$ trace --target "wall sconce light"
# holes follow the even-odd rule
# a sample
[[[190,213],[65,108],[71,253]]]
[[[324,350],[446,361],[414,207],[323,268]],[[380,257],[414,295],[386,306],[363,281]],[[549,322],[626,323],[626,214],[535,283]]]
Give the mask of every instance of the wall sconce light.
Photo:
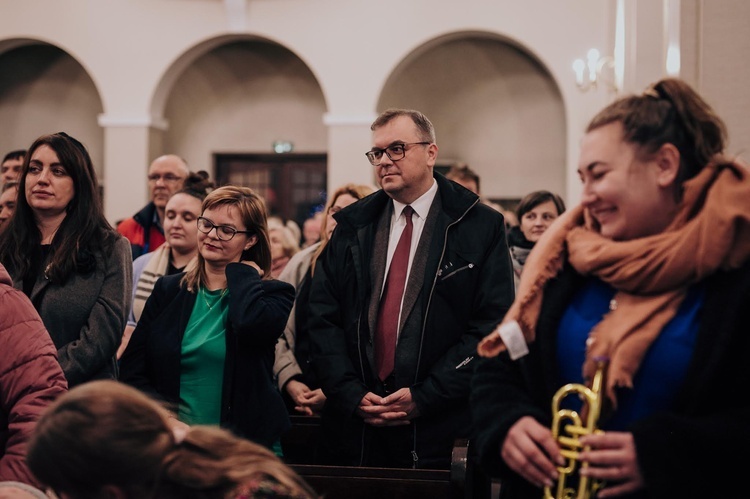
[[[273,142],[272,146],[274,153],[291,153],[294,149],[294,144],[290,141],[284,141],[278,140]]]
[[[576,59],[573,63],[573,69],[576,75],[576,83],[579,89],[585,92],[591,89],[595,89],[601,83],[614,92],[619,91],[614,79],[606,79],[602,77],[603,69],[613,70],[615,66],[615,62],[613,56],[606,56],[602,57],[597,49],[593,48],[588,51],[586,62],[582,59]]]

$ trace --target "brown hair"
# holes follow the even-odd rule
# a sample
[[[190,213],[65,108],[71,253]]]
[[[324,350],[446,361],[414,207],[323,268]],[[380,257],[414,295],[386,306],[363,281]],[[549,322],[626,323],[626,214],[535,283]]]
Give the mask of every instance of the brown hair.
[[[427,117],[419,111],[406,109],[389,108],[380,114],[371,125],[370,129],[373,131],[387,124],[393,120],[401,116],[407,116],[412,120],[416,127],[421,141],[434,143],[436,141],[435,132],[433,125]]]
[[[247,257],[256,263],[263,272],[263,279],[270,279],[271,259],[271,254],[268,234],[266,205],[262,198],[248,187],[226,185],[213,190],[203,201],[201,212],[221,206],[232,206],[236,207],[247,230],[257,236],[257,243],[249,249]],[[199,285],[206,286],[207,278],[205,272],[205,262],[199,251],[197,258],[197,265],[187,271],[181,282],[187,289],[192,291],[197,290]]]
[[[532,192],[524,196],[519,203],[516,209],[516,215],[519,221],[519,223],[524,214],[532,210],[539,205],[549,201],[552,201],[556,208],[558,217],[566,210],[564,202],[560,196],[549,191],[541,190]]]
[[[167,410],[133,387],[111,380],[99,380],[77,386],[54,402],[40,419],[29,443],[27,461],[32,471],[39,480],[59,493],[63,492],[78,498],[96,497],[107,486],[120,488],[129,497],[138,497],[223,499],[239,485],[254,479],[270,480],[279,484],[289,491],[289,497],[306,499],[317,497],[306,483],[268,449],[216,427],[196,426],[188,429],[183,438],[176,437],[170,426]]]
[[[328,238],[327,227],[328,223],[327,214],[338,198],[343,195],[347,194],[359,200],[376,191],[373,187],[368,185],[348,183],[336,189],[328,200],[325,207],[324,216],[321,226],[320,244],[312,256],[310,265],[311,275],[313,275],[315,266],[318,259],[328,242]]]
[[[477,187],[477,191],[480,192],[480,176],[465,163],[459,163],[451,166],[444,176],[451,180],[465,180],[474,181]]]
[[[184,181],[183,188],[176,192],[175,194],[185,193],[202,201],[201,202],[205,200],[207,196],[215,187],[215,183],[210,180],[208,172],[201,170],[197,172],[190,172]]]
[[[684,181],[693,177],[718,154],[724,150],[727,135],[726,126],[710,106],[684,81],[672,77],[655,82],[643,94],[624,97],[612,103],[597,114],[588,125],[586,133],[614,122],[620,122],[624,130],[624,141],[638,146],[643,154],[653,154],[664,144],[669,143],[675,146],[680,154],[680,167],[677,179],[677,185],[681,185]]]
[[[24,160],[25,157],[27,153],[27,151],[23,149],[19,150],[14,150],[9,152],[4,156],[2,161],[0,163],[4,163],[9,160],[15,160],[19,159]]]
[[[4,192],[10,189],[11,188],[18,188],[20,183],[18,180],[11,180],[2,185],[2,190],[1,188],[0,192]]]

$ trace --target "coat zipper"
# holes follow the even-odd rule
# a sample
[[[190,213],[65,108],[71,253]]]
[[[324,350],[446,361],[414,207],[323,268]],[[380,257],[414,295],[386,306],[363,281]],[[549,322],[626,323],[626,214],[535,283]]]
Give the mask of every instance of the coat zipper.
[[[443,280],[447,279],[455,274],[465,270],[470,269],[474,267],[474,263],[469,263],[469,264],[465,266],[455,270],[452,272],[444,276],[441,275],[441,271],[442,269],[438,271],[438,277],[442,277]]]
[[[429,312],[434,291],[440,272],[436,272],[431,286],[427,304],[424,311],[418,358],[415,372],[414,385],[418,380],[419,368],[421,363],[421,359],[427,319]],[[447,237],[449,230],[463,219],[466,215],[479,201],[478,199],[467,208],[461,216],[446,227],[444,234],[444,239],[441,254],[438,262],[441,263],[444,257],[447,244]],[[417,424],[413,421],[413,446],[412,450],[413,468],[417,468],[418,464],[418,455],[416,451],[417,437]],[[456,272],[462,269],[458,269]]]
[[[364,382],[365,378],[365,370],[363,360],[363,356],[366,356],[366,352],[363,350],[361,330],[362,315],[363,314],[361,306],[358,314],[356,327],[358,360],[361,378]],[[364,466],[365,431],[365,425],[363,425],[360,437],[360,451],[359,466]],[[364,296],[367,292],[361,288],[365,285],[361,284],[359,290],[361,303],[365,303]],[[363,280],[361,273],[357,275],[357,282],[362,284]],[[356,261],[357,254],[352,253],[352,262]],[[361,244],[359,234],[357,234],[357,239],[360,246]],[[369,342],[372,344],[372,338],[370,334]],[[358,250],[360,258],[362,252]],[[357,272],[357,267],[355,264],[355,272]]]

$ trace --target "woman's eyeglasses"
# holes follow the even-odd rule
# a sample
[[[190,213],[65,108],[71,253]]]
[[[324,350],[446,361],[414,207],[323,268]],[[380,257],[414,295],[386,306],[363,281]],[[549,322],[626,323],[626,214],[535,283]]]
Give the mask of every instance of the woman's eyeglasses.
[[[219,225],[215,224],[210,220],[204,217],[198,217],[197,222],[198,230],[205,234],[209,234],[214,229],[216,229],[216,236],[219,240],[224,241],[232,240],[237,233],[252,234],[254,231],[241,231],[227,225]]]

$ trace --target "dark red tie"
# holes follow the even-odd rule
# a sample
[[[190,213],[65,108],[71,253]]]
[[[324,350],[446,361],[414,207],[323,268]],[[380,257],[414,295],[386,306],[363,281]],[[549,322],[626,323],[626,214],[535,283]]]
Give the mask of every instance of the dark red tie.
[[[402,212],[406,219],[406,225],[396,247],[389,269],[379,307],[375,338],[375,359],[378,375],[381,380],[385,380],[393,371],[399,323],[399,315],[406,281],[413,228],[412,215],[414,211],[411,206],[406,206]]]

